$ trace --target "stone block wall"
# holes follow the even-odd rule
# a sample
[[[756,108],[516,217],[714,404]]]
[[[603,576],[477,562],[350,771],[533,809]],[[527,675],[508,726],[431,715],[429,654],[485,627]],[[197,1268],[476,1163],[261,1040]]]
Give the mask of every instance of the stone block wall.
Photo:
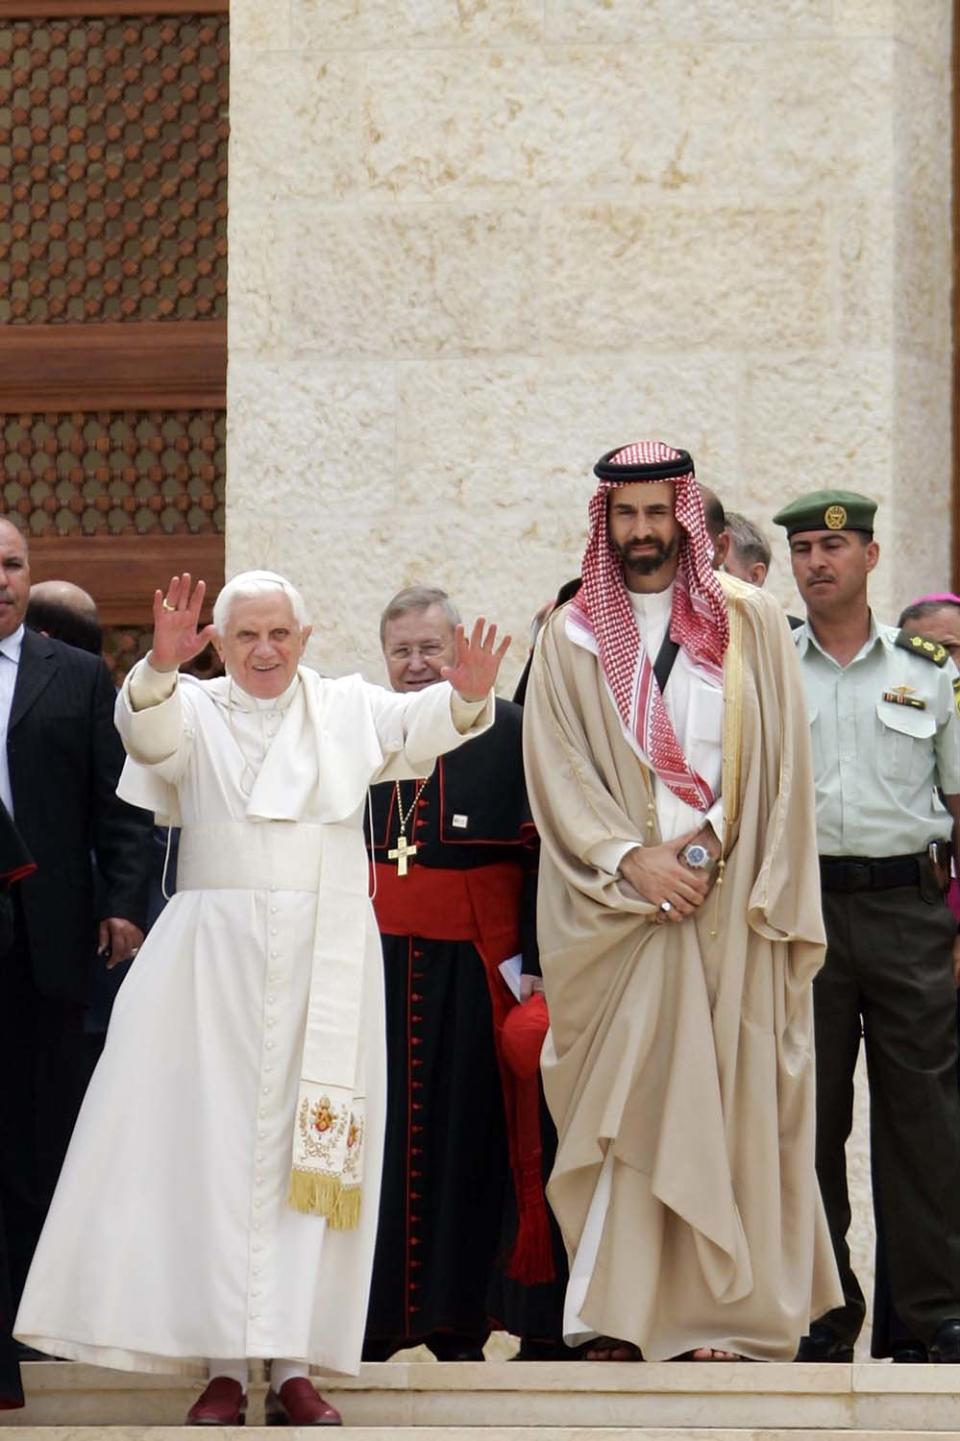
[[[531,613],[578,565],[593,458],[611,445],[652,433],[690,448],[702,479],[762,524],[791,493],[820,484],[845,483],[880,497],[879,537],[886,553],[873,590],[878,611],[888,618],[918,588],[944,585],[949,567],[950,7],[946,0],[401,0],[235,0],[232,9],[228,570],[270,561],[298,578],[317,610],[316,663],[379,675],[375,619],[385,598],[413,578],[445,583],[468,614],[495,614],[517,637],[510,673],[519,668]],[[785,603],[794,595],[780,535],[771,584]]]

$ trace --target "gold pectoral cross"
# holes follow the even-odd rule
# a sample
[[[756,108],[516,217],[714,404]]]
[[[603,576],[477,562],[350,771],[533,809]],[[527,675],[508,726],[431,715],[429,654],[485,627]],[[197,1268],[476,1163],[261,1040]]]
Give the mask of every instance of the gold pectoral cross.
[[[397,861],[398,877],[405,877],[408,872],[408,857],[411,862],[417,853],[417,846],[408,844],[405,834],[401,831],[398,837],[396,848],[388,851],[388,859]]]

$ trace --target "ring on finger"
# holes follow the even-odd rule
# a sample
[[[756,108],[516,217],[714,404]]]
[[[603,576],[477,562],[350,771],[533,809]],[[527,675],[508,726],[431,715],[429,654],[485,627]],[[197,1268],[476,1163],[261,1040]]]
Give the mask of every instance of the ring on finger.
[[[162,609],[168,612],[172,612],[176,611],[176,606],[169,603],[165,597],[162,602]]]
[[[666,914],[670,913],[673,909],[673,905],[670,901],[665,899],[661,902],[659,907],[660,911]]]

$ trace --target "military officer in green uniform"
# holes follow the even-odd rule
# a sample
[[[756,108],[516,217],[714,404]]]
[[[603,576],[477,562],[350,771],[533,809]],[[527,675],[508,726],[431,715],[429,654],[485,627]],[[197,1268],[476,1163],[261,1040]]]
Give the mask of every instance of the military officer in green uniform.
[[[872,533],[876,502],[852,491],[821,490],[796,499],[773,518],[786,529],[794,577],[807,609],[806,623],[794,632],[806,686],[814,761],[822,896],[828,946],[826,963],[813,984],[817,1062],[817,1168],[846,1302],[813,1323],[798,1352],[798,1360],[849,1361],[865,1314],[864,1296],[851,1266],[846,1237],[850,1221],[844,1147],[852,1125],[853,1077],[862,1028],[869,1072],[874,1179],[882,1215],[892,1303],[908,1328],[927,1345],[932,1361],[960,1362],[960,1100],[956,1080],[955,920],[945,902],[944,850],[960,820],[960,722],[955,691],[960,681],[941,644],[877,623],[867,604],[867,580],[880,555]]]

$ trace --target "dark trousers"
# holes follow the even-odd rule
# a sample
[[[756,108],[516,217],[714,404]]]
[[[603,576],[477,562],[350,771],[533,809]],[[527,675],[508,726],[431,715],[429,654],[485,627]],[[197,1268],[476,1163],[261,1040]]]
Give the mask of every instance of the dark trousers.
[[[848,894],[824,891],[823,900],[828,946],[826,964],[814,982],[817,1065],[817,1169],[846,1303],[820,1319],[850,1343],[859,1333],[865,1314],[864,1296],[851,1266],[846,1236],[851,1218],[844,1148],[852,1126],[853,1075],[863,1027],[870,1091],[873,1172],[883,1232],[892,1302],[909,1331],[928,1343],[942,1320],[960,1317],[960,1095],[957,1088],[957,1028],[951,950],[956,924],[925,864],[919,885]]]
[[[876,1222],[875,1274],[871,1340],[871,1355],[875,1358],[884,1358],[891,1355],[896,1348],[907,1343],[916,1346],[917,1340],[900,1318],[892,1304],[887,1276],[886,1245],[882,1214],[875,1202]],[[960,1036],[960,992],[957,992],[956,1001],[958,1036]],[[958,1066],[958,1084],[960,1084],[960,1066]],[[874,1190],[878,1186],[874,1179]]]
[[[90,1070],[87,1043],[83,1033],[83,1006],[42,996],[34,986],[25,938],[20,927],[13,950],[0,959],[0,1211],[4,1228],[10,1300],[0,1324],[0,1343],[10,1328],[80,1106]]]
[[[19,1366],[12,1337],[13,1312],[3,1216],[0,1211],[0,1410],[23,1405],[23,1394]]]

